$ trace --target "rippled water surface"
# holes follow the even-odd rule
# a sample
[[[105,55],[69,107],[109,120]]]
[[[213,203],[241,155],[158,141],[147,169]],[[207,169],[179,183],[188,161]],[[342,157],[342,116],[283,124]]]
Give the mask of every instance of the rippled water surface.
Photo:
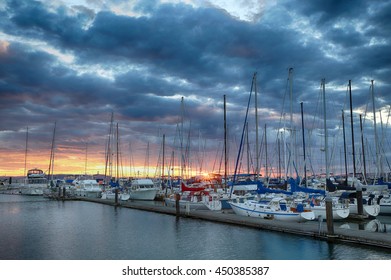
[[[7,260],[17,259],[22,260],[36,259],[41,260],[99,260],[103,259],[116,260],[127,259],[152,260],[222,259],[315,260],[342,259],[354,260],[365,259],[391,259],[391,252],[374,248],[334,244],[305,237],[259,230],[198,220],[123,208],[118,208],[96,203],[73,201],[54,201],[39,197],[31,197],[15,195],[0,195],[0,259]]]

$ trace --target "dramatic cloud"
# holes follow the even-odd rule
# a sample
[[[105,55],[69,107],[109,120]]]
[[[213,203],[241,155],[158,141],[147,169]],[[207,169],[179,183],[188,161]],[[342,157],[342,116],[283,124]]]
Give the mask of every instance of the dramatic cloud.
[[[341,147],[342,132],[341,113],[344,108],[348,120],[349,108],[348,81],[352,80],[353,103],[357,145],[360,145],[359,130],[359,113],[364,117],[365,137],[370,144],[367,153],[373,163],[373,119],[370,89],[371,80],[375,80],[377,121],[385,140],[389,123],[391,62],[390,51],[391,25],[391,1],[262,1],[198,1],[60,1],[6,0],[0,7],[0,136],[1,145],[0,175],[20,173],[24,165],[26,127],[29,127],[29,155],[41,154],[42,158],[28,164],[45,168],[49,157],[54,124],[56,122],[57,171],[84,173],[83,164],[67,169],[72,159],[83,162],[87,143],[90,172],[102,171],[111,115],[118,124],[124,165],[128,165],[132,154],[139,167],[144,165],[148,153],[150,166],[158,166],[163,134],[166,138],[166,151],[176,151],[175,162],[180,158],[178,150],[182,144],[192,161],[192,170],[200,170],[198,164],[202,156],[204,172],[216,170],[215,162],[221,161],[224,137],[223,114],[223,96],[226,94],[230,160],[232,166],[238,151],[253,74],[257,72],[259,135],[263,138],[266,123],[269,154],[276,165],[276,137],[283,127],[289,127],[291,107],[296,130],[297,156],[302,157],[300,102],[303,101],[306,136],[315,173],[324,168],[324,155],[317,153],[324,146],[322,138],[323,106],[321,102],[320,80],[326,78],[327,121],[334,150]],[[252,99],[249,120],[250,146],[255,146],[254,99]],[[288,69],[293,67],[292,97],[288,81]],[[333,166],[341,166],[339,151],[335,151]],[[389,142],[383,140],[383,150],[389,150]],[[262,141],[262,164],[265,164],[264,145]],[[11,163],[6,160],[12,155],[17,159]],[[300,168],[302,160],[296,159]],[[290,138],[288,130],[285,137]]]

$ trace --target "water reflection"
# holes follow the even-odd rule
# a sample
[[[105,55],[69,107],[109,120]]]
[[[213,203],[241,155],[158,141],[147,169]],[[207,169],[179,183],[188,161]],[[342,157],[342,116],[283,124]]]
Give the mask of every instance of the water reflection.
[[[342,222],[336,223],[336,226],[343,229],[359,230],[363,230],[372,232],[387,233],[391,233],[391,225],[389,222],[391,218],[386,216],[384,217],[379,217],[375,219],[368,220],[359,222]]]
[[[197,219],[184,218],[138,210],[85,202],[69,201],[65,202],[18,196],[0,196],[0,231],[2,235],[0,242],[0,259],[60,259],[65,260],[76,259],[128,259],[182,260],[199,259],[239,259],[304,260],[348,259],[391,259],[391,253],[373,248],[330,243],[310,238],[287,234],[210,222]],[[357,229],[363,225],[365,230],[381,232],[385,224],[387,232],[391,232],[389,220],[380,217],[376,220],[370,220],[360,225],[352,223],[341,223],[334,226]]]

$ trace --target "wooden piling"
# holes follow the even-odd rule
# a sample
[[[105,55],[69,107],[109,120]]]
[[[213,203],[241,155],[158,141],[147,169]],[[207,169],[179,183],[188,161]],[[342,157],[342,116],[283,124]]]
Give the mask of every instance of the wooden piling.
[[[334,226],[333,221],[332,204],[332,198],[330,197],[326,197],[325,202],[326,200],[326,212],[327,230],[327,234],[330,235],[334,235]]]
[[[362,187],[360,186],[356,186],[356,191],[357,207],[357,211],[359,216],[362,216],[363,214],[363,204]]]

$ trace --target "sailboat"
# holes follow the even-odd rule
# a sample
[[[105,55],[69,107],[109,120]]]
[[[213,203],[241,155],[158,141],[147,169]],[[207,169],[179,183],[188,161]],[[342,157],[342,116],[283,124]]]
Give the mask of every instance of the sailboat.
[[[307,187],[301,187],[297,185],[295,181],[291,178],[289,182],[292,191],[297,195],[304,194],[309,196],[305,199],[299,199],[304,204],[304,208],[310,210],[314,212],[317,219],[326,220],[327,216],[326,214],[327,212],[325,198],[330,193],[326,193],[327,185],[331,183],[330,176],[329,166],[328,145],[328,134],[326,122],[326,110],[325,87],[325,79],[322,79],[321,84],[321,90],[323,102],[323,127],[324,131],[325,153],[326,181],[325,190],[316,189],[312,189]],[[331,212],[333,220],[340,220],[349,217],[350,209],[347,203],[341,203],[337,197],[332,198],[332,199],[332,207]],[[304,132],[303,111],[303,103],[301,103],[302,121],[302,128]],[[304,136],[303,137],[303,141],[304,151],[305,151]],[[304,153],[304,162],[305,160],[305,152]],[[306,175],[305,177],[306,181],[307,181]],[[305,164],[304,167],[306,169]]]
[[[304,209],[303,204],[299,203],[295,203],[293,200],[289,202],[289,201],[282,197],[273,197],[270,201],[263,203],[258,201],[252,200],[241,202],[229,202],[234,212],[238,215],[258,218],[280,220],[280,221],[303,222],[313,220],[315,219],[315,215],[313,211]]]

